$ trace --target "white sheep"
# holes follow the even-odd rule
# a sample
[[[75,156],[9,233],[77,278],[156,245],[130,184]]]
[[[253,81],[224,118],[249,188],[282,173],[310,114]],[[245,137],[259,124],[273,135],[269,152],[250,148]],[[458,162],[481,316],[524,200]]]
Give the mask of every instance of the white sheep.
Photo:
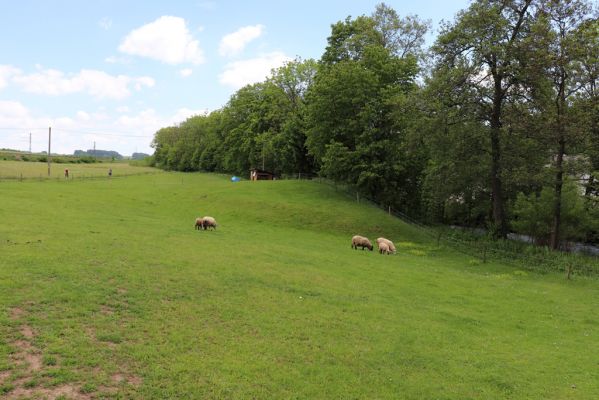
[[[390,253],[390,249],[388,244],[384,242],[380,242],[382,243],[378,243],[379,251],[380,254],[388,254]]]
[[[216,230],[217,225],[216,221],[213,217],[207,216],[206,216],[202,218],[202,225],[204,229],[205,230],[206,230],[210,227]]]
[[[357,249],[359,245],[360,246],[361,246],[363,251],[365,247],[368,248],[371,252],[373,249],[373,247],[371,243],[368,238],[357,235],[356,235],[352,237],[352,248]]]
[[[382,243],[384,243],[388,246],[388,250],[392,253],[395,254],[396,252],[396,248],[392,241],[382,237],[376,239],[377,245],[379,246],[379,250]]]

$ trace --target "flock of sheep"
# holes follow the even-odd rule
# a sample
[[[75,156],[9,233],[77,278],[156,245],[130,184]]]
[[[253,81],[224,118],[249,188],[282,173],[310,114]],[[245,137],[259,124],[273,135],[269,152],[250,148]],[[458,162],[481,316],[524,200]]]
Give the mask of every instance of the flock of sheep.
[[[379,254],[396,254],[396,249],[392,241],[381,237],[376,239],[376,242],[379,249]],[[368,238],[358,235],[352,236],[352,243],[351,248],[356,249],[361,246],[362,250],[367,247],[371,252],[373,250],[373,246]]]
[[[211,228],[216,231],[217,223],[214,217],[207,216],[196,218],[194,227],[197,231],[202,229],[207,230]],[[382,237],[376,239],[376,241],[380,254],[396,254],[396,249],[392,241]],[[364,251],[364,248],[368,248],[371,252],[373,250],[373,246],[368,238],[358,235],[352,236],[352,243],[351,247],[357,250],[360,246]]]

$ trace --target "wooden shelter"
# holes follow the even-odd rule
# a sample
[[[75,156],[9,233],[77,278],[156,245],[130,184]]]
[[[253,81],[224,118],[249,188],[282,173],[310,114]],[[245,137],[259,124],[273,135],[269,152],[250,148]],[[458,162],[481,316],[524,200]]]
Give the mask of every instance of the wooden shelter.
[[[250,170],[250,179],[251,181],[264,180],[274,180],[275,178],[275,174],[271,172],[255,168],[254,168]]]

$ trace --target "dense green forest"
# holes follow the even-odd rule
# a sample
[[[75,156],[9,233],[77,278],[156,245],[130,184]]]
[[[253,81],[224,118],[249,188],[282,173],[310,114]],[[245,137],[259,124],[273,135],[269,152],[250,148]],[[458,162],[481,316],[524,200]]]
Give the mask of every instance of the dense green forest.
[[[177,126],[161,128],[154,136],[152,164],[161,168],[182,171],[218,171],[247,176],[252,166],[270,170],[282,177],[319,176],[348,185],[378,203],[391,206],[420,221],[486,228],[496,238],[505,238],[510,231],[532,235],[538,243],[556,248],[566,239],[599,243],[599,15],[592,2],[581,0],[473,0],[470,6],[442,25],[432,47],[425,49],[425,38],[432,25],[414,16],[403,16],[383,2],[370,14],[335,22],[320,60],[298,58],[273,72],[267,80],[239,89],[221,109],[191,118]]]

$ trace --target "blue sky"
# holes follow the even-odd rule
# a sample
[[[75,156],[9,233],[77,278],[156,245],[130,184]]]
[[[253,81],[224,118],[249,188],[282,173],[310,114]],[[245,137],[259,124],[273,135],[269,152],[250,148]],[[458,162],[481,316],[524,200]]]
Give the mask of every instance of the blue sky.
[[[324,51],[331,24],[350,16],[370,15],[379,1],[306,0],[302,1],[125,1],[101,0],[89,2],[64,0],[48,1],[4,1],[0,18],[0,148],[28,149],[30,131],[32,135],[32,151],[46,150],[48,126],[52,126],[52,152],[71,153],[76,149],[90,149],[95,141],[98,149],[115,150],[126,156],[136,151],[150,153],[153,133],[161,127],[180,123],[189,116],[221,108],[233,93],[243,85],[264,80],[269,70],[295,57],[318,59]],[[416,14],[423,19],[430,19],[437,30],[440,20],[452,20],[457,11],[468,6],[469,0],[422,0],[418,1],[385,1],[401,15]]]

